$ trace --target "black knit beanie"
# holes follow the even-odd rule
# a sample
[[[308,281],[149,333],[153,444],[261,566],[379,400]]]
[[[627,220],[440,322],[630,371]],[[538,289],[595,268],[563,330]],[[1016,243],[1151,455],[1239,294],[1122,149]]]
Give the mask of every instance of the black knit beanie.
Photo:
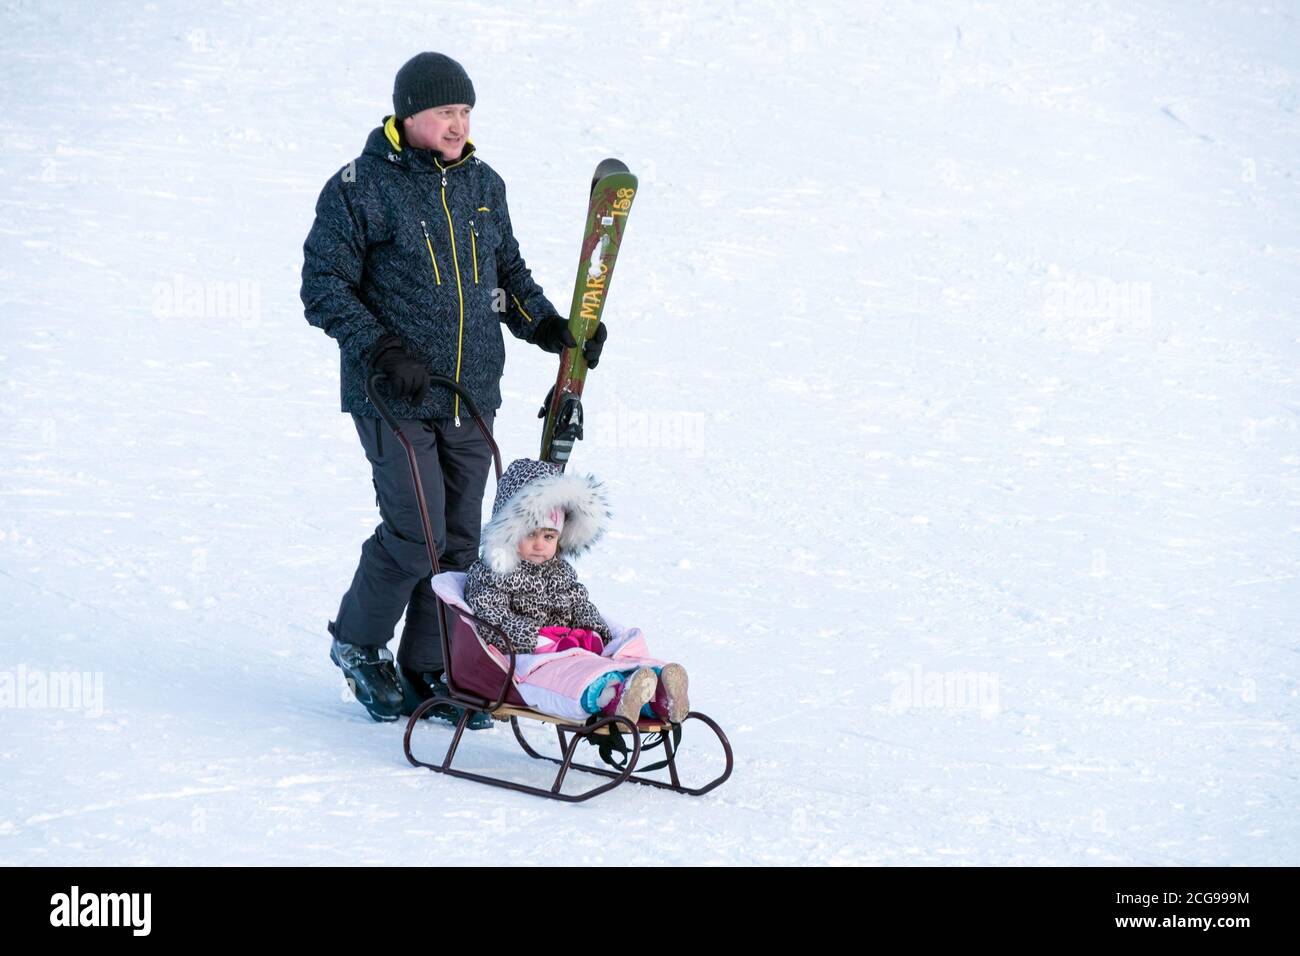
[[[476,103],[473,85],[463,67],[450,57],[438,53],[423,52],[408,60],[398,71],[394,85],[393,100],[395,116],[400,120],[426,109],[439,106],[463,103],[472,107]]]

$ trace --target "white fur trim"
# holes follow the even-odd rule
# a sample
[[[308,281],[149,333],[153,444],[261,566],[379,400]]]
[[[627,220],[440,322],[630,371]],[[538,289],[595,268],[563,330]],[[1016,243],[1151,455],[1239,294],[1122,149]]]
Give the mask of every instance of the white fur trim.
[[[559,539],[557,552],[567,557],[583,553],[597,541],[607,528],[609,516],[607,497],[603,484],[593,477],[567,474],[558,474],[538,478],[521,487],[502,507],[483,530],[483,559],[496,574],[508,574],[519,566],[518,543],[535,528],[547,526],[550,512],[557,507],[565,510],[566,518]]]

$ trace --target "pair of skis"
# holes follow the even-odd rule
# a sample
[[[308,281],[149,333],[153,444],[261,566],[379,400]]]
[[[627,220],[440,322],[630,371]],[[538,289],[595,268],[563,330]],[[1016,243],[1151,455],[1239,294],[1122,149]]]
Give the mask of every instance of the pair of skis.
[[[577,276],[569,317],[569,329],[577,345],[562,352],[556,382],[544,401],[538,417],[545,419],[540,458],[564,470],[575,442],[583,437],[583,414],[581,398],[588,367],[582,349],[601,321],[615,264],[639,181],[618,159],[606,159],[597,165],[593,178]]]

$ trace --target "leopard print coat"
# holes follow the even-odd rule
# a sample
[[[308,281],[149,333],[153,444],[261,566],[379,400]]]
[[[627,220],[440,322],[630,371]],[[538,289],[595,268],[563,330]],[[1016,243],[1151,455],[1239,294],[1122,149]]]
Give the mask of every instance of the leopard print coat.
[[[516,653],[531,653],[536,650],[539,628],[557,625],[593,630],[607,643],[612,639],[609,628],[589,598],[587,589],[578,581],[573,566],[557,555],[541,565],[520,561],[515,571],[499,575],[480,559],[469,570],[464,591],[466,600],[476,616],[500,628],[509,635]],[[507,653],[511,650],[495,631],[483,627],[480,632],[485,640]]]

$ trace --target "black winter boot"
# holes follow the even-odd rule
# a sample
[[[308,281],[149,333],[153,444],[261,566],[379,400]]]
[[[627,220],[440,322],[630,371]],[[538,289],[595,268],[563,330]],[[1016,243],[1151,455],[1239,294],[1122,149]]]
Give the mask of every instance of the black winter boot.
[[[331,660],[341,669],[353,694],[375,721],[395,721],[401,716],[404,696],[395,671],[393,655],[384,647],[349,644],[338,640],[335,636],[330,649]],[[335,623],[331,621],[327,627],[332,636],[336,634]]]
[[[405,696],[402,714],[408,717],[422,703],[434,695],[435,690],[447,692],[443,672],[421,672],[399,665],[398,674]],[[453,725],[458,723],[464,710],[448,702],[437,704],[425,712],[425,719],[431,716]],[[490,728],[493,722],[489,715],[481,711],[473,711],[467,723],[467,729],[478,730]]]

